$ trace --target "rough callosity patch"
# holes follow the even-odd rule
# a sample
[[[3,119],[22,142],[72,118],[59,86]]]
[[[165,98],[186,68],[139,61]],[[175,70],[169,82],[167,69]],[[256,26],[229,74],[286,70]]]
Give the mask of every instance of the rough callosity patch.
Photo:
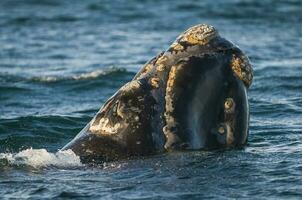
[[[146,74],[152,69],[154,65],[150,63],[147,63],[143,69],[142,74],[141,72],[141,76],[142,76]]]
[[[227,133],[226,138],[226,142],[228,146],[233,144],[234,140],[234,132],[229,124],[226,125]]]
[[[140,82],[138,80],[134,80],[130,82],[129,82],[123,86],[120,90],[125,92],[137,89],[141,88],[140,87]]]
[[[178,37],[172,44],[168,50],[168,52],[170,52],[173,54],[184,53],[186,56],[188,49],[188,48],[196,46],[202,47],[201,48],[195,48],[192,52],[192,48],[189,52],[195,54],[202,52],[206,53],[208,50],[212,51],[215,47],[210,44],[210,41],[220,38],[218,32],[213,26],[202,24],[191,27],[187,30]],[[198,49],[198,51],[194,51],[197,50]]]
[[[160,72],[161,72],[167,69],[168,65],[168,57],[164,54],[160,56],[157,60],[155,64],[156,64],[156,70]]]
[[[236,103],[234,102],[233,98],[227,98],[224,103],[224,107],[225,113],[229,114],[234,113],[236,107]]]
[[[171,92],[173,87],[174,87],[174,82],[176,78],[177,67],[179,66],[172,66],[171,70],[170,70],[167,82],[166,94],[167,93]]]
[[[170,47],[171,50],[177,52],[177,51],[181,51],[185,49],[184,48],[181,44],[177,43],[179,42],[176,42],[172,43],[172,45]]]
[[[155,77],[154,77],[150,79],[150,83],[153,88],[159,88],[159,82],[160,82],[159,78]]]
[[[99,123],[94,123],[94,121],[92,122],[90,127],[89,130],[94,133],[100,133],[106,135],[110,135],[118,133],[118,131],[121,127],[121,125],[120,123],[110,124],[110,120],[107,118],[102,118],[97,122]]]
[[[179,42],[185,42],[192,45],[197,45],[195,44],[204,45],[210,42],[209,41],[218,36],[218,33],[214,27],[209,25],[204,24],[200,24],[190,28],[181,35],[178,39]]]
[[[175,129],[177,132],[177,121],[174,116],[175,103],[174,101],[176,97],[177,99],[177,95],[174,90],[176,88],[175,85],[175,80],[177,79],[178,71],[182,69],[182,65],[181,64],[177,64],[172,66],[170,71],[168,77],[166,88],[165,99],[165,110],[164,114],[165,124],[163,131],[166,137],[166,142],[165,147],[166,149],[170,147],[173,143],[178,142],[177,140],[179,139],[175,132]]]
[[[160,65],[157,65],[156,70],[159,72],[161,72],[165,70],[166,69],[166,65],[162,64],[158,64]]]
[[[232,57],[231,62],[231,67],[234,73],[242,80],[244,84],[248,87],[252,84],[253,74],[252,66],[251,66],[248,58],[244,55],[243,54],[239,55],[240,56],[234,54]]]

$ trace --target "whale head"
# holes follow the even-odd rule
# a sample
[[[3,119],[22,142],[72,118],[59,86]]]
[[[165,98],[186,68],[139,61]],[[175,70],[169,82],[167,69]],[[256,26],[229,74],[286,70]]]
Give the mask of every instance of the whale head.
[[[165,96],[166,104],[165,120],[166,124],[164,130],[167,140],[165,147],[168,149],[183,146],[190,149],[231,147],[244,145],[247,141],[249,120],[249,108],[247,96],[247,90],[251,85],[253,77],[253,71],[248,58],[239,48],[227,40],[221,37],[217,30],[213,27],[209,25],[201,24],[192,27],[179,36],[169,49],[166,58],[174,61],[169,72]]]

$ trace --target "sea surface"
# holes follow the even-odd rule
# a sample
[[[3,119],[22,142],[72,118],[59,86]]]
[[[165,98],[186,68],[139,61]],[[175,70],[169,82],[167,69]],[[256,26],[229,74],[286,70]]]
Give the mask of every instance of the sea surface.
[[[0,0],[0,199],[179,199],[302,199],[302,0],[285,0],[205,0],[201,1],[187,0],[160,1],[156,0],[64,0]],[[248,145],[242,149],[219,151],[199,151],[171,153],[138,159],[117,161],[96,165],[85,165],[70,151],[57,151],[74,137],[90,120],[106,100],[120,87],[132,78],[144,63],[171,44],[179,34],[191,26],[200,23],[211,24],[219,30],[221,35],[237,44],[250,58],[254,68],[254,81],[249,92],[251,121]]]

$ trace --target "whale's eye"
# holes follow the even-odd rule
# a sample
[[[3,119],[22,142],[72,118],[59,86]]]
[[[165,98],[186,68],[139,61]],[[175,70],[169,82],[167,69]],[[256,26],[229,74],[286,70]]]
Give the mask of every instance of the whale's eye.
[[[234,106],[234,102],[232,98],[227,98],[224,104],[225,109],[227,110],[231,110]]]

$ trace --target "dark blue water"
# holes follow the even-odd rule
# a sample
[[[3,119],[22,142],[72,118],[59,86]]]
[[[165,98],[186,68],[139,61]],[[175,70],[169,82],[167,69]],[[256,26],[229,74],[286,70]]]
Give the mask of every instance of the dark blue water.
[[[256,199],[302,199],[302,194],[302,13],[302,0],[283,1],[265,0],[260,1],[236,0],[173,1],[139,0],[100,1],[94,0],[85,1],[33,0],[0,0],[0,7],[0,199],[16,198],[33,199],[62,199],[66,198],[89,199],[200,199],[206,198],[221,199],[251,198]],[[137,160],[127,160],[95,166],[86,166],[81,164],[77,157],[70,152],[55,152],[74,137],[94,115],[100,107],[118,88],[131,79],[144,63],[159,52],[167,48],[180,33],[189,27],[200,23],[207,23],[216,27],[223,36],[237,44],[250,58],[255,70],[254,81],[249,94],[251,117],[249,143],[245,149],[214,152],[183,152],[160,155]]]

